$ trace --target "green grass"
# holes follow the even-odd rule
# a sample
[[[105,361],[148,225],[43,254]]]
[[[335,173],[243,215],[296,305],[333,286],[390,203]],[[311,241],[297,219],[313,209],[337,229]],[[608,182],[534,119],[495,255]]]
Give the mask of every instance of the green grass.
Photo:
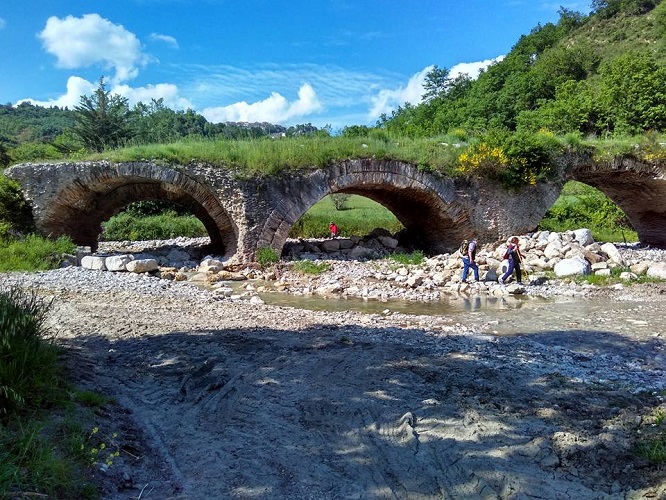
[[[36,235],[30,235],[21,239],[0,239],[0,272],[17,271],[37,271],[57,268],[62,261],[62,253],[72,254],[76,247],[68,237],[62,237],[55,240]]]
[[[186,215],[180,216],[170,212],[162,214],[142,217],[127,213],[120,213],[102,224],[103,230],[101,237],[102,241],[119,241],[128,240],[132,241],[162,239],[169,239],[181,236],[186,237],[200,237],[208,235],[203,223],[195,217]]]
[[[306,137],[274,139],[268,138],[241,140],[203,139],[191,139],[165,144],[152,144],[127,147],[90,155],[86,159],[119,162],[158,160],[171,165],[188,164],[195,159],[209,164],[233,170],[241,177],[274,174],[286,170],[320,168],[328,165],[333,161],[348,158],[362,158],[393,159],[407,161],[428,169],[451,173],[459,152],[453,145],[457,139],[446,136],[423,139],[391,138],[381,133],[374,137],[356,138],[334,137]]]
[[[339,229],[339,235],[343,237],[368,235],[374,228],[382,228],[394,233],[404,228],[394,215],[382,205],[370,199],[356,195],[351,195],[346,201],[344,210],[337,210],[331,197],[327,196],[311,207],[291,228],[289,236],[293,238],[321,238],[330,236],[328,225],[330,221],[334,221]]]
[[[538,229],[559,232],[582,228],[589,228],[595,241],[626,242],[633,242],[638,241],[638,235],[629,224],[628,220],[624,214],[608,197],[598,190],[592,187],[576,181],[569,181],[564,187],[560,196],[546,214],[539,224]]]
[[[305,260],[294,262],[292,268],[293,270],[302,274],[318,275],[330,270],[330,264],[324,262],[320,263],[316,263],[311,261]]]
[[[423,252],[419,250],[409,253],[396,253],[389,256],[388,259],[396,262],[403,265],[411,265],[409,264],[417,265],[422,263],[425,257]]]
[[[98,456],[100,447],[97,441],[90,440],[90,431],[85,431],[81,422],[93,422],[93,412],[88,406],[100,405],[104,398],[85,391],[78,392],[79,405],[72,401],[72,389],[61,361],[62,350],[53,343],[53,338],[45,328],[44,322],[52,304],[40,298],[33,292],[15,287],[0,290],[0,498],[22,498],[26,495],[59,498],[96,498],[100,496],[96,487],[89,482],[87,471],[91,464],[91,452]]]

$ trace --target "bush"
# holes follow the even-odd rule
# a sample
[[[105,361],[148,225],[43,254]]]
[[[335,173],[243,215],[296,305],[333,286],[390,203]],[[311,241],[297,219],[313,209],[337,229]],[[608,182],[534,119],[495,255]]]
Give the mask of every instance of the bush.
[[[57,362],[59,351],[49,342],[45,342],[46,334],[44,328],[45,317],[51,306],[51,302],[40,299],[35,292],[27,292],[17,287],[0,291],[0,417],[5,420],[11,413],[48,404],[53,398],[53,380],[57,380],[60,370]]]
[[[3,175],[0,174],[0,238],[6,237],[8,232],[15,231],[25,233],[29,233],[34,231],[34,222],[31,209],[21,192],[19,184]]]
[[[260,264],[262,268],[265,268],[278,262],[279,262],[280,258],[277,252],[273,248],[269,247],[262,247],[257,250],[255,258],[256,262]]]
[[[63,254],[74,252],[76,247],[68,237],[61,237],[55,240],[36,235],[29,235],[24,238],[0,238],[0,272],[17,271],[38,271],[58,268],[62,262]]]
[[[194,216],[180,216],[173,212],[169,212],[158,215],[143,216],[128,212],[124,212],[113,217],[102,224],[103,230],[101,239],[105,241],[119,241],[126,240],[135,241],[144,240],[167,239],[178,237],[201,237],[206,236],[207,232],[202,222]]]

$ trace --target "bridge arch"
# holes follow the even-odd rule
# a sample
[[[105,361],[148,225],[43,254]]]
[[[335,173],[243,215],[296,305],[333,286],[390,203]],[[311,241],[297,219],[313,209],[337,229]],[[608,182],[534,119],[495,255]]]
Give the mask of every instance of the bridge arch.
[[[568,171],[566,180],[576,180],[598,189],[611,199],[624,213],[638,234],[640,243],[660,248],[666,248],[666,233],[664,229],[666,217],[666,171],[660,166],[639,161],[630,157],[618,157],[612,162],[607,164],[597,163],[591,161],[579,163]]]
[[[106,164],[87,169],[62,184],[50,203],[42,209],[40,220],[40,231],[57,236],[69,235],[75,243],[96,249],[102,229],[101,224],[126,206],[136,201],[162,200],[185,208],[203,223],[211,239],[211,248],[229,257],[236,252],[238,231],[232,219],[209,186],[182,172],[169,168],[146,163],[127,164]]]
[[[390,210],[408,231],[410,239],[430,253],[443,253],[457,248],[460,240],[476,233],[469,216],[469,212],[461,202],[454,181],[446,178],[437,178],[430,174],[425,174],[413,165],[396,161],[384,161],[355,159],[341,162],[330,167],[301,176],[292,175],[281,179],[271,186],[276,201],[267,218],[256,247],[269,246],[279,251],[283,248],[290,229],[307,210],[328,194],[341,193],[357,194],[376,201]]]

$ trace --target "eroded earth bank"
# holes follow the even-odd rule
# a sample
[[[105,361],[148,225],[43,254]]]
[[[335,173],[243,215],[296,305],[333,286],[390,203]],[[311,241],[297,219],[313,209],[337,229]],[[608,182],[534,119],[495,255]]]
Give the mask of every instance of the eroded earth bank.
[[[77,385],[115,397],[116,402],[97,414],[100,431],[117,434],[121,454],[110,467],[98,467],[93,472],[108,499],[148,498],[331,499],[547,498],[554,499],[666,498],[666,470],[636,455],[637,446],[655,432],[658,412],[665,409],[666,338],[663,328],[666,285],[640,285],[608,291],[591,315],[584,307],[587,298],[574,299],[570,313],[538,326],[540,308],[519,308],[500,314],[412,316],[392,313],[320,312],[233,301],[187,283],[134,274],[99,272],[73,267],[45,273],[3,275],[5,283],[17,282],[55,299],[48,325],[65,349]],[[494,335],[499,323],[521,323],[520,335]]]

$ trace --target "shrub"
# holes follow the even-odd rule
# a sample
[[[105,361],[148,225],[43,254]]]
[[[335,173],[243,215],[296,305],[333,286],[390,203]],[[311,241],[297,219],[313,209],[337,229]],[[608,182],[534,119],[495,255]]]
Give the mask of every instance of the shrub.
[[[34,231],[34,222],[31,209],[22,194],[18,183],[0,174],[0,238],[5,237],[9,231],[16,231],[24,233],[28,233]]]
[[[262,247],[257,249],[255,258],[256,262],[260,264],[262,268],[265,268],[276,263],[280,260],[278,253],[273,248],[269,247]]]
[[[29,235],[24,238],[0,238],[0,272],[17,271],[37,271],[57,268],[62,262],[62,255],[68,253],[73,253],[75,249],[74,243],[67,237],[61,237],[55,240],[36,235]]]
[[[60,368],[57,363],[59,351],[53,344],[47,341],[44,326],[45,317],[51,306],[51,302],[40,299],[35,292],[26,292],[16,286],[8,289],[0,290],[0,406],[1,418],[6,419],[9,414],[37,406],[43,406],[53,399],[53,381],[59,378]]]
[[[180,216],[173,212],[169,212],[158,215],[143,216],[128,212],[124,212],[113,217],[102,224],[103,230],[101,239],[107,241],[115,241],[126,240],[135,241],[140,240],[169,239],[181,236],[186,237],[199,237],[206,236],[207,232],[202,222],[194,216]]]

